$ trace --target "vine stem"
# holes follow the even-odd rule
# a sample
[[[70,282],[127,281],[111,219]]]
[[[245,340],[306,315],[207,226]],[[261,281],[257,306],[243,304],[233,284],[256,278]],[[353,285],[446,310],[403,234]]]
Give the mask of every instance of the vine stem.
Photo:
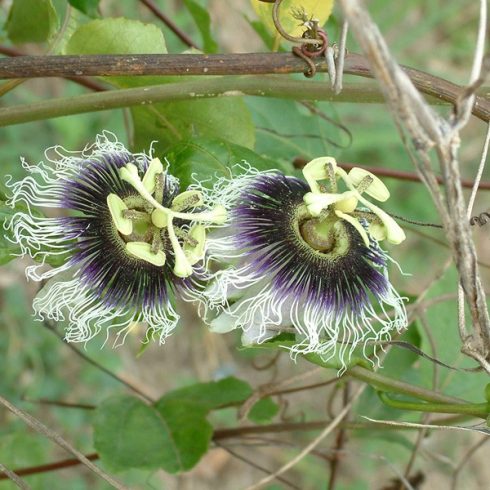
[[[195,100],[206,98],[248,95],[292,99],[321,100],[343,102],[379,103],[383,99],[375,85],[357,84],[346,85],[340,95],[336,96],[326,83],[314,82],[274,77],[249,77],[224,77],[148,86],[79,95],[75,97],[60,98],[29,104],[8,107],[0,110],[0,126],[4,126],[69,115],[120,108],[149,105],[164,101]],[[490,101],[487,107],[483,105],[475,106],[475,115],[485,120],[490,119]]]
[[[376,389],[389,392],[393,392],[409,396],[432,403],[458,405],[466,405],[465,401],[460,399],[438,393],[434,391],[397,380],[370,370],[361,366],[355,366],[350,368],[346,371],[346,375],[367,383]]]

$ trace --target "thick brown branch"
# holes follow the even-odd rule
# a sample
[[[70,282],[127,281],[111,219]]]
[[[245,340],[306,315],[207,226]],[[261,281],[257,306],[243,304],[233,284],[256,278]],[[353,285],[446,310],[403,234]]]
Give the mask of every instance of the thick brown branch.
[[[238,54],[198,55],[191,54],[179,55],[168,54],[160,55],[89,55],[67,56],[28,56],[0,59],[0,79],[21,78],[83,76],[122,76],[161,75],[166,76],[177,75],[181,76],[192,75],[245,75],[302,73],[306,68],[304,61],[290,53],[244,53]],[[405,71],[419,90],[443,101],[454,104],[463,92],[464,88],[440,78],[412,68],[404,67]],[[344,73],[364,77],[373,78],[365,57],[352,53],[345,57]],[[473,113],[486,122],[490,119],[490,100],[486,93],[476,97]],[[315,59],[317,71],[327,72],[326,59]]]
[[[89,89],[97,92],[106,90],[107,88],[103,85],[91,79],[85,77],[81,77],[75,76],[73,77],[67,76],[66,79],[74,82]],[[26,56],[26,54],[19,50],[15,48],[7,47],[0,44],[0,54],[3,54],[7,56],[13,57]]]

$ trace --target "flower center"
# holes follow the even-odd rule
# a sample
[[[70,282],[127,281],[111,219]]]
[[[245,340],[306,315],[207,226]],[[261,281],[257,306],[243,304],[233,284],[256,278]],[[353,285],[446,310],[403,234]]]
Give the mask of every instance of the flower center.
[[[300,225],[300,232],[302,237],[306,243],[316,250],[325,253],[332,251],[335,246],[336,240],[331,221],[323,220],[323,221],[317,218],[313,218],[305,221]]]
[[[120,177],[132,186],[139,193],[122,200],[115,194],[110,194],[106,200],[114,225],[126,243],[126,251],[131,255],[157,266],[163,266],[166,261],[166,247],[170,248],[173,252],[175,263],[173,271],[177,277],[189,277],[193,272],[193,265],[203,258],[205,245],[206,231],[203,222],[208,226],[215,224],[221,224],[226,220],[227,214],[223,206],[217,206],[212,210],[201,212],[193,212],[205,204],[201,192],[192,190],[186,191],[178,195],[173,199],[170,207],[163,207],[165,187],[165,172],[159,159],[152,159],[143,179],[140,178],[138,168],[131,163],[120,169]],[[185,221],[194,222],[193,224],[183,226]],[[180,220],[178,225],[174,224],[174,219]]]

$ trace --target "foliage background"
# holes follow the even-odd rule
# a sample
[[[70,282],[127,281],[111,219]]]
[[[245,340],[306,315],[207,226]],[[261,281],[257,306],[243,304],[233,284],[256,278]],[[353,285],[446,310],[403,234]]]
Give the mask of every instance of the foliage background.
[[[20,399],[50,399],[95,404],[115,393],[124,393],[122,386],[78,357],[44,327],[31,319],[31,302],[39,285],[25,282],[24,271],[27,260],[16,260],[3,267],[0,276],[0,357],[1,363],[0,392],[66,436],[83,452],[93,452],[91,411],[41,405]],[[413,170],[390,116],[383,105],[352,103],[318,105],[327,115],[348,128],[352,135],[352,143],[335,123],[328,123],[293,101],[245,98],[255,124],[255,152],[292,172],[294,157],[311,158],[329,153],[341,161]],[[96,340],[85,346],[85,353],[154,397],[197,381],[208,381],[232,374],[249,381],[253,386],[299,374],[312,368],[303,360],[294,365],[284,353],[269,370],[258,370],[272,355],[240,352],[238,335],[219,336],[208,333],[189,308],[181,326],[164,346],[152,345],[138,358],[139,342],[133,337],[115,351]],[[390,2],[375,0],[369,2],[370,12],[379,24],[399,62],[462,83],[467,80],[477,23],[477,3],[463,0]],[[126,144],[133,143],[128,136],[128,111],[112,110],[0,128],[0,157],[3,175],[11,174],[16,180],[24,175],[19,156],[33,163],[41,160],[45,148],[58,143],[69,149],[80,149],[104,129],[112,130]],[[349,434],[349,444],[343,457],[337,489],[388,488],[395,467],[403,471],[415,438],[414,432],[358,431]],[[178,476],[139,470],[126,471],[117,476],[135,488],[200,489],[239,489],[261,478],[262,474],[218,447],[210,451],[192,472]],[[392,271],[396,288],[415,298],[431,282],[449,256],[448,250],[420,234],[443,239],[441,232],[409,227],[408,240],[391,252],[410,277]],[[211,15],[213,34],[222,52],[250,52],[267,50],[246,19],[255,17],[248,1],[199,0]],[[22,422],[2,409],[0,413],[0,461],[11,469],[32,466],[68,457],[43,437],[28,430]],[[426,477],[420,488],[447,488],[454,467],[477,437],[470,434],[435,432],[425,438],[416,466]],[[430,335],[436,341],[436,357],[453,366],[472,366],[459,352],[455,300],[436,305],[429,310]],[[410,218],[427,221],[438,220],[428,195],[422,185],[389,180],[388,185],[393,195],[391,212]],[[61,79],[29,80],[1,98],[0,107],[83,93],[87,90]],[[34,489],[102,489],[107,487],[80,466],[27,479]],[[386,373],[430,388],[434,365],[408,352],[392,351],[385,367]],[[100,8],[104,17],[125,17],[153,23],[163,30],[169,53],[187,49],[141,3],[102,0]],[[314,419],[325,413],[332,387],[288,396],[287,416],[296,421]],[[307,432],[282,437],[294,447],[253,448],[239,447],[235,449],[272,469],[288,461],[313,435]],[[479,402],[487,377],[439,369],[439,386],[447,393]],[[474,118],[465,130],[461,161],[463,177],[472,179],[475,174],[482,146],[483,124]],[[326,488],[327,463],[310,455],[287,476],[303,489]],[[489,447],[483,447],[459,479],[463,489],[483,489],[490,480]],[[199,44],[202,39],[189,13],[179,1],[160,0],[156,3]],[[356,413],[377,418],[396,419],[401,413],[383,407],[372,390],[365,392]],[[456,274],[450,269],[430,292],[428,297],[454,292]],[[430,339],[420,324],[413,324],[408,337],[427,352],[431,351]],[[487,228],[475,229],[480,261],[490,264]],[[236,425],[235,413],[228,409],[214,414],[217,425]],[[331,38],[337,39],[338,19],[336,11],[326,25]],[[488,195],[480,192],[474,210],[484,211],[488,205]],[[0,2],[0,25],[4,25],[11,1]],[[32,44],[24,48],[31,53],[43,53],[46,47]],[[9,44],[5,30],[0,31],[1,44]],[[64,0],[55,1],[60,13],[66,6]],[[483,271],[487,286],[490,278],[488,265]],[[0,488],[12,488],[11,482],[2,481]],[[350,39],[349,50],[359,51]],[[416,420],[418,415],[409,414],[405,419]],[[275,483],[269,490],[283,488]],[[341,149],[331,143],[341,141]],[[323,442],[327,449],[333,442]]]

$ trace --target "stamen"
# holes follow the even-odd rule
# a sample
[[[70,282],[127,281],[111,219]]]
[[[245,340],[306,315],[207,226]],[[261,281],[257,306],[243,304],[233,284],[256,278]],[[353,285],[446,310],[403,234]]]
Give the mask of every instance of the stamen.
[[[376,176],[370,172],[362,168],[354,167],[349,171],[348,177],[354,186],[357,186],[358,192],[365,192],[372,197],[381,202],[386,201],[390,196],[390,192],[382,181]],[[362,191],[358,188],[366,177],[370,177],[371,182],[367,188]]]
[[[152,245],[148,243],[144,242],[127,242],[126,245],[126,249],[128,253],[140,259],[150,263],[156,266],[163,266],[166,261],[166,256],[164,252],[160,250],[155,254],[152,250]]]
[[[335,174],[335,170],[336,166],[333,165],[332,162],[328,162],[327,166],[326,164],[328,176],[330,183],[330,189],[332,193],[337,193],[338,188]]]
[[[198,191],[193,190],[189,190],[182,193],[176,196],[173,200],[171,205],[171,209],[178,212],[187,209],[191,207],[196,207],[204,204],[202,193]]]
[[[158,158],[153,158],[148,167],[142,180],[143,185],[147,189],[150,194],[154,193],[156,185],[156,176],[164,173],[164,169],[162,164]]]
[[[153,232],[153,234],[151,246],[151,252],[155,254],[159,252],[158,251],[162,250],[163,252],[163,242],[160,234],[160,230],[157,230]]]
[[[210,211],[199,213],[184,213],[170,209],[165,207],[154,198],[139,176],[137,167],[131,163],[120,169],[120,173],[121,179],[127,182],[137,190],[140,195],[150,204],[155,207],[151,215],[152,223],[158,228],[167,227],[168,234],[175,257],[174,274],[179,277],[189,277],[193,272],[192,265],[187,258],[177,238],[176,232],[173,225],[173,219],[177,218],[185,220],[194,221],[207,222],[215,224],[223,224],[227,218],[227,213],[226,209],[223,205],[219,205]],[[201,192],[196,191],[188,191],[181,194],[174,199],[175,206],[178,208],[185,205],[184,209],[190,206],[189,202],[200,204],[203,200]],[[196,259],[196,261],[200,259],[200,244],[199,239],[197,249],[192,252],[192,260]],[[145,175],[150,175],[150,170],[154,171],[159,168],[157,163],[153,164],[154,159]],[[155,174],[152,174],[155,182]],[[153,169],[149,169],[153,165]]]
[[[188,240],[184,244],[184,252],[190,264],[194,265],[204,257],[205,250],[206,230],[204,226],[198,224],[193,226],[189,232],[188,236]]]
[[[166,179],[166,175],[162,174],[157,174],[155,177],[155,186],[154,195],[157,202],[163,202]]]
[[[107,204],[113,221],[116,228],[121,234],[126,235],[130,235],[133,230],[133,225],[131,220],[126,218],[124,214],[128,209],[126,205],[122,199],[115,194],[109,194],[107,197]]]
[[[357,191],[361,194],[367,191],[370,186],[373,182],[373,178],[369,175],[365,175],[361,180],[357,186]]]
[[[386,229],[386,237],[391,243],[398,244],[402,242],[406,237],[404,232],[394,219],[378,207],[367,200],[360,194],[356,191],[350,178],[342,168],[337,168],[337,172],[345,182],[349,189],[353,191],[359,201],[376,214],[381,220]]]
[[[180,228],[174,228],[177,237],[182,239],[185,243],[189,243],[191,246],[195,247],[198,243],[195,239],[191,237],[189,233],[186,232]]]
[[[326,179],[330,178],[329,171],[330,165],[334,170],[338,167],[335,159],[331,157],[321,157],[313,160],[308,163],[303,169],[303,174],[313,193],[319,193],[320,191],[319,185],[317,181]]]

